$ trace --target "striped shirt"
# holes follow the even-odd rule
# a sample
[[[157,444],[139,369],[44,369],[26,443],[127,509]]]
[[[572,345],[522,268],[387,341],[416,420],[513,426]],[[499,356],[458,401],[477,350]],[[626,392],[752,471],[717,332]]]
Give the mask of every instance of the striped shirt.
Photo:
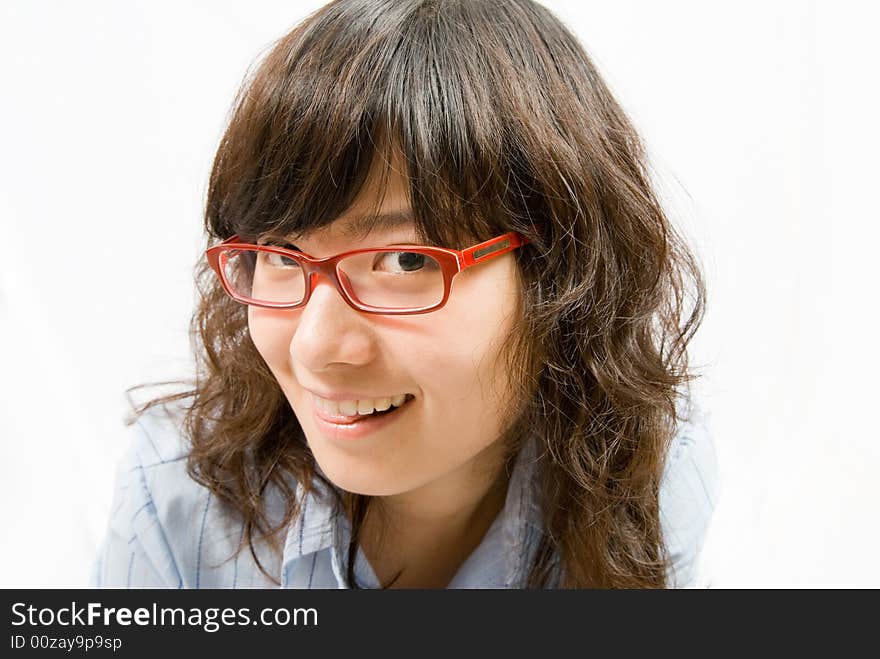
[[[217,497],[186,474],[187,445],[180,429],[180,415],[151,409],[128,428],[128,450],[119,465],[108,530],[92,567],[91,587],[206,588],[275,588],[279,586],[261,572],[248,549],[233,556],[245,530],[241,519],[219,505]],[[671,560],[670,586],[691,587],[705,585],[698,571],[698,559],[718,494],[717,469],[714,447],[703,418],[697,411],[688,422],[681,422],[670,450],[660,492],[661,525]],[[460,567],[447,588],[523,588],[543,530],[534,474],[535,443],[527,443],[519,454],[509,484],[504,506],[477,547]],[[282,588],[347,588],[347,560],[350,535],[349,520],[321,487],[304,498],[302,514],[288,526],[281,555],[256,539],[253,545],[263,567],[279,581]],[[353,567],[358,586],[379,589],[379,581],[360,548]],[[274,489],[266,499],[269,519],[279,523],[286,504]],[[297,483],[296,496],[303,497],[302,487]]]

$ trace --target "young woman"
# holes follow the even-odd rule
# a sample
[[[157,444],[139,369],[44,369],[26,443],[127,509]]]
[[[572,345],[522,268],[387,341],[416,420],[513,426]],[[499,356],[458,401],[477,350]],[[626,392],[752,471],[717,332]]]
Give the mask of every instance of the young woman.
[[[703,314],[703,285],[696,263],[669,223],[650,185],[639,138],[575,38],[548,10],[528,0],[339,0],[314,13],[279,41],[243,87],[215,159],[205,210],[209,248],[199,274],[201,301],[193,320],[200,366],[189,389],[151,401],[137,410],[130,452],[121,466],[108,534],[93,573],[93,585],[183,587],[650,588],[695,585],[697,560],[716,496],[712,442],[689,400],[687,346]]]

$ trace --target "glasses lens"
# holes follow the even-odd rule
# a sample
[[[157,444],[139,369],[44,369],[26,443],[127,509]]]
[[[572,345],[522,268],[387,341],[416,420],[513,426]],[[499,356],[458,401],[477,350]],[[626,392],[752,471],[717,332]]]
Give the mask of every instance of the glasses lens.
[[[439,262],[429,255],[415,252],[399,251],[376,251],[353,255],[340,261],[338,268],[356,300],[365,305],[394,309],[414,309],[432,306],[442,301],[444,290],[444,276]]]
[[[305,281],[304,272],[297,261],[287,256],[268,252],[245,250],[228,250],[224,273],[227,281],[237,295],[262,302],[293,304],[302,300],[305,290]]]

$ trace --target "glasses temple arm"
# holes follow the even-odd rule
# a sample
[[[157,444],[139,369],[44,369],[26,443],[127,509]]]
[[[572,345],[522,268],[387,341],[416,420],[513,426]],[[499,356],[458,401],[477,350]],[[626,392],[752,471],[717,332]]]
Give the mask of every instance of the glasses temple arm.
[[[482,262],[511,251],[531,241],[527,238],[514,232],[511,232],[502,236],[488,240],[465,250],[461,252],[462,262],[462,270]]]

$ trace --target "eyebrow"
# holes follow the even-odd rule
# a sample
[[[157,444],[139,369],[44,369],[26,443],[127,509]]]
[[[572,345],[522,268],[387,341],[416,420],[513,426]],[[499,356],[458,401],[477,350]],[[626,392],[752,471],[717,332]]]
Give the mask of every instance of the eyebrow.
[[[380,213],[373,215],[361,215],[349,220],[347,226],[339,232],[343,238],[362,240],[376,231],[387,231],[401,227],[410,225],[415,221],[411,209],[405,209],[391,212]],[[303,239],[303,234],[294,234],[285,238],[295,242]]]
[[[378,213],[374,215],[359,215],[348,221],[348,225],[341,232],[343,238],[358,240],[363,240],[376,230],[383,231],[389,231],[396,228],[413,224],[414,220],[412,210],[406,209],[387,213]],[[283,241],[283,247],[300,249],[294,244],[302,240],[304,234],[296,233],[284,235],[270,231],[262,235],[261,239]],[[416,230],[415,242],[422,240]]]
[[[414,220],[411,209],[406,209],[387,213],[380,213],[376,215],[367,215],[355,217],[345,229],[341,232],[344,237],[349,238],[363,238],[369,235],[376,230],[389,230],[398,228],[402,226],[412,224]]]

